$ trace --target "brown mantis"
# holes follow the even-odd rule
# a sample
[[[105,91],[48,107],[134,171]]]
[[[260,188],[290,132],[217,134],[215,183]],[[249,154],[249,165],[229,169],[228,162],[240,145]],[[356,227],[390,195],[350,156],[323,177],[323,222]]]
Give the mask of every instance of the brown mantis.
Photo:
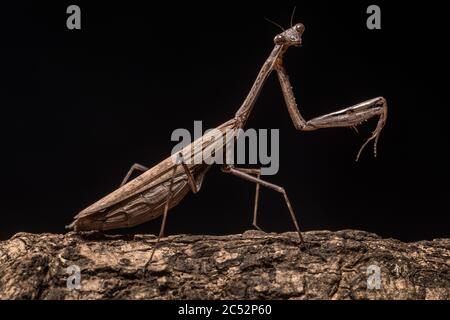
[[[150,169],[135,163],[130,169],[118,189],[88,207],[75,216],[73,223],[67,227],[76,230],[105,230],[135,226],[163,215],[161,227],[157,244],[164,233],[168,210],[178,204],[186,195],[190,191],[196,193],[200,190],[205,174],[211,165],[204,163],[191,163],[191,159],[196,155],[190,151],[201,152],[207,148],[227,145],[231,141],[224,139],[213,139],[206,133],[181,151],[176,162],[169,157]],[[301,37],[304,31],[304,25],[299,23],[277,35],[274,39],[274,48],[262,67],[249,93],[233,118],[217,127],[220,132],[230,131],[235,132],[244,127],[266,80],[272,71],[276,71],[289,114],[296,129],[303,131],[310,131],[323,128],[340,127],[354,127],[375,116],[379,117],[377,125],[372,134],[362,146],[357,155],[356,161],[364,148],[370,141],[374,140],[374,153],[376,157],[377,141],[387,118],[387,103],[383,97],[378,97],[341,110],[306,121],[299,112],[288,76],[283,65],[283,55],[289,47],[301,45],[302,41]],[[257,216],[260,186],[266,187],[282,194],[301,242],[304,243],[294,211],[284,188],[261,179],[261,173],[259,168],[252,169],[235,167],[227,164],[222,166],[222,171],[236,176],[256,184],[256,190],[253,217],[253,226],[259,229],[257,222]],[[145,172],[133,180],[128,181],[131,175],[136,170]],[[155,246],[152,253],[151,258],[155,251]]]

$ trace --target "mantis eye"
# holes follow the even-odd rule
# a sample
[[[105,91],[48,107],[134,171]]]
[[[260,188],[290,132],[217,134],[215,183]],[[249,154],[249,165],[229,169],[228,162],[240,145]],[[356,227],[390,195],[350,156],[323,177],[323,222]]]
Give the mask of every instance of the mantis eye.
[[[304,25],[300,23],[300,24],[295,25],[295,27],[294,27],[296,31],[300,33],[304,31]]]
[[[281,35],[277,35],[274,40],[275,44],[282,44],[284,41],[284,37]]]

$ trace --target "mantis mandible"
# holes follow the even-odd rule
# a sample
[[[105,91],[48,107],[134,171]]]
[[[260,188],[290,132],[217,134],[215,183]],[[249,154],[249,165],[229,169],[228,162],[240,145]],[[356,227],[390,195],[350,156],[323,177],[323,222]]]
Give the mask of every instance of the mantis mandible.
[[[88,207],[75,216],[73,222],[67,227],[76,230],[106,230],[118,228],[131,227],[154,219],[162,215],[163,217],[157,244],[164,233],[168,211],[175,206],[186,196],[189,191],[196,193],[200,190],[205,175],[211,164],[201,163],[191,163],[190,159],[195,156],[191,150],[202,152],[205,148],[223,146],[227,145],[230,141],[221,139],[213,140],[207,133],[183,149],[175,162],[172,155],[150,169],[135,163],[130,169],[118,189]],[[274,48],[263,65],[247,96],[233,118],[215,128],[221,132],[229,131],[236,132],[244,127],[266,80],[273,70],[277,74],[288,111],[295,128],[301,131],[311,131],[324,128],[341,127],[354,127],[375,116],[379,117],[376,128],[362,146],[357,154],[356,162],[364,148],[370,141],[374,140],[374,155],[376,156],[377,144],[380,133],[386,122],[387,116],[387,103],[383,97],[378,97],[335,112],[323,115],[307,121],[303,118],[297,106],[291,84],[283,64],[283,57],[288,48],[301,46],[304,29],[304,24],[298,23],[274,37]],[[293,223],[302,245],[304,241],[294,211],[284,188],[261,179],[260,169],[240,168],[227,164],[220,166],[223,172],[233,175],[256,184],[256,190],[253,214],[253,226],[259,229],[257,219],[260,186],[266,187],[282,194]],[[135,170],[145,172],[132,180],[128,181]],[[155,252],[155,244],[150,260]]]

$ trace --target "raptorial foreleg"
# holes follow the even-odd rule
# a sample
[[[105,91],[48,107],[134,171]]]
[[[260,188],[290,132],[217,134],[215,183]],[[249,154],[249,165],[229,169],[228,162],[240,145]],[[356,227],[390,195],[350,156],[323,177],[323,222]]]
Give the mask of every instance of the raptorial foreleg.
[[[377,125],[372,134],[362,146],[357,154],[356,161],[358,160],[361,153],[365,146],[372,140],[374,140],[374,154],[376,157],[378,138],[386,122],[387,116],[387,104],[386,99],[382,97],[378,97],[341,110],[320,116],[307,121],[302,117],[298,109],[293,91],[287,74],[282,64],[280,62],[276,67],[278,77],[289,113],[296,129],[304,131],[311,131],[323,128],[342,127],[354,127],[375,116],[379,117]]]

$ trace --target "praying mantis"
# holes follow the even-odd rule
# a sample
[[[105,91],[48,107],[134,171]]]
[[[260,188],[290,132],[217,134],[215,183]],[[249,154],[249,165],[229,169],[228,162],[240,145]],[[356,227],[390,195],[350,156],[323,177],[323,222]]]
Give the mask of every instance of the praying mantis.
[[[105,230],[130,227],[155,219],[162,215],[162,221],[157,243],[164,234],[168,211],[179,203],[191,191],[196,194],[200,189],[206,173],[211,165],[206,163],[192,163],[191,159],[208,148],[225,147],[235,136],[228,139],[214,139],[207,133],[180,151],[175,160],[172,155],[150,169],[139,164],[134,164],[127,173],[119,188],[80,212],[74,217],[74,221],[67,227],[76,231],[89,230]],[[275,36],[273,50],[261,68],[247,96],[233,118],[215,128],[220,132],[236,132],[244,127],[267,78],[274,71],[277,75],[288,111],[295,128],[301,131],[311,131],[324,128],[343,127],[354,127],[373,117],[379,118],[375,129],[359,150],[356,159],[358,160],[363,149],[370,141],[374,140],[374,156],[376,156],[378,139],[387,119],[387,101],[382,97],[371,99],[341,110],[320,116],[307,121],[302,116],[297,106],[291,84],[283,63],[283,57],[288,48],[301,46],[305,26],[299,22]],[[258,229],[257,218],[260,186],[274,190],[282,195],[301,243],[305,243],[297,219],[287,193],[283,187],[261,179],[261,168],[241,168],[226,164],[221,166],[222,171],[256,184],[256,189],[253,216],[253,226]],[[143,171],[141,175],[129,181],[134,171]],[[150,260],[155,252],[155,244]]]

